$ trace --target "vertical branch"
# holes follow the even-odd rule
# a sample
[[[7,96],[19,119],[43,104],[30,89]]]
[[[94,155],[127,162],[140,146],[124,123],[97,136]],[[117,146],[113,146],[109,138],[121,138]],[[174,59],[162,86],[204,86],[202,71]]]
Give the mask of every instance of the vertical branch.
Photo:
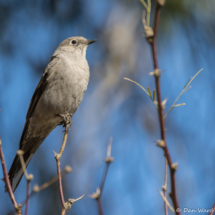
[[[57,165],[57,169],[58,181],[60,197],[61,201],[62,207],[61,215],[62,215],[66,214],[66,210],[67,212],[65,205],[65,201],[63,191],[62,184],[62,180],[60,166],[60,159],[64,150],[66,143],[68,135],[69,128],[70,124],[70,117],[66,118],[65,117],[64,125],[65,129],[63,141],[59,154],[58,154],[54,152]]]
[[[61,200],[62,208],[61,215],[62,215],[66,214],[65,201],[63,191],[62,184],[62,180],[60,166],[60,157],[57,158],[57,156],[54,158],[56,158],[57,166],[58,181],[59,189],[60,196]]]
[[[165,157],[165,177],[163,189],[165,199],[166,197],[167,199],[167,183],[168,169],[167,159]],[[168,202],[164,201],[164,205],[165,215],[168,215],[168,212],[167,203]]]
[[[67,114],[63,115],[58,115],[58,116],[62,117],[63,121],[63,127],[65,127],[63,142],[60,151],[58,155],[56,152],[54,152],[57,165],[58,182],[59,186],[59,191],[61,200],[62,208],[61,215],[65,215],[66,213],[71,207],[74,202],[77,201],[83,197],[85,195],[83,195],[77,199],[69,199],[68,202],[65,202],[63,191],[62,182],[60,166],[60,159],[64,150],[66,143],[68,135],[68,132],[70,128],[72,122],[70,122],[71,116],[70,114]]]
[[[214,204],[209,214],[209,215],[213,215],[215,210],[215,204]]]
[[[30,194],[30,182],[31,181],[27,180],[27,193],[26,204],[25,211],[25,215],[27,215],[28,211],[28,206]]]
[[[3,171],[5,186],[6,184],[6,189],[8,192],[12,203],[15,209],[17,215],[21,215],[22,213],[21,208],[17,203],[14,195],[12,189],[9,179],[8,175],[5,161],[2,147],[1,138],[0,139],[0,157]]]
[[[161,141],[163,141],[163,149],[170,169],[171,179],[171,196],[175,210],[177,215],[180,215],[180,211],[177,210],[179,207],[176,190],[176,186],[175,173],[177,168],[177,164],[173,164],[171,158],[167,145],[166,139],[165,128],[165,123],[163,113],[164,106],[162,103],[160,85],[160,76],[161,74],[158,65],[156,45],[156,38],[158,31],[159,22],[161,10],[161,8],[164,4],[164,0],[157,0],[156,3],[155,15],[154,20],[154,25],[153,29],[155,35],[150,38],[148,38],[148,40],[151,46],[153,58],[154,68],[154,74],[155,78],[156,90],[158,106],[158,112],[160,128],[161,137]]]
[[[46,182],[40,186],[39,187],[36,183],[33,188],[33,189],[27,198],[23,201],[22,201],[21,205],[23,206],[23,205],[27,204],[28,199],[29,199],[35,195],[37,193],[45,189],[51,185],[58,180],[58,175],[56,175],[56,176],[47,182]],[[67,173],[68,173],[72,172],[72,168],[71,167],[67,165],[64,169],[65,170],[61,171],[61,176]],[[13,210],[9,212],[8,215],[12,215],[16,212]]]
[[[33,178],[33,175],[32,174],[28,174],[26,168],[26,167],[23,156],[24,152],[22,150],[18,150],[17,153],[17,155],[19,155],[20,160],[23,171],[27,181],[27,191],[26,204],[25,211],[25,215],[27,215],[28,211],[29,200],[30,194],[30,183]]]
[[[113,159],[115,158],[111,157],[111,149],[113,138],[111,138],[110,137],[108,146],[107,151],[107,157],[105,158],[106,166],[101,182],[99,189],[98,187],[96,193],[94,193],[89,197],[96,199],[98,204],[99,215],[103,215],[103,211],[101,203],[101,197],[103,190],[107,175],[110,164],[115,160]]]
[[[104,215],[101,203],[101,198],[97,198],[98,207],[99,213],[99,215]]]

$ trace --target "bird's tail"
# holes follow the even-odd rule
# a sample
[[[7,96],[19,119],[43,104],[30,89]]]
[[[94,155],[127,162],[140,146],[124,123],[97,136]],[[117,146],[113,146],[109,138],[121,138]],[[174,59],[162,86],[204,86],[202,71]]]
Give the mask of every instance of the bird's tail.
[[[22,177],[24,172],[23,173],[23,169],[21,165],[20,159],[18,155],[17,154],[14,160],[10,169],[9,174],[8,172],[10,182],[12,187],[13,192],[15,191]],[[33,154],[31,154],[28,152],[26,152],[23,156],[26,167],[27,167],[27,166],[31,159]],[[6,191],[6,188],[5,189]]]

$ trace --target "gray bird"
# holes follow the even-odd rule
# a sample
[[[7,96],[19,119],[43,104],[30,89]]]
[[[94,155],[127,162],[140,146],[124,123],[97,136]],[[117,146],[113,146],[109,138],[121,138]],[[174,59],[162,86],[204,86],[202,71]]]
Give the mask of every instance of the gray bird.
[[[28,165],[33,155],[44,140],[56,126],[63,123],[61,115],[71,114],[71,116],[75,113],[82,100],[88,85],[90,73],[88,63],[86,59],[86,51],[88,46],[97,40],[88,40],[82,37],[70,37],[62,42],[58,47],[51,58],[49,63],[34,93],[30,103],[23,132],[20,140],[19,149],[25,152],[23,156],[26,166]],[[20,160],[17,154],[9,171],[9,177],[13,192],[16,189],[23,175],[23,170],[21,166]]]

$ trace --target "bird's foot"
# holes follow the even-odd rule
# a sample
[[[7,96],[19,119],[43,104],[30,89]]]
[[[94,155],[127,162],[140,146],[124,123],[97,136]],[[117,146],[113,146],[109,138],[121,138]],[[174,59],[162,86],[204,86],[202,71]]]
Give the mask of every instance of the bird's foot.
[[[61,117],[63,119],[59,124],[59,125],[63,125],[64,129],[65,128],[64,132],[67,133],[68,133],[69,130],[71,126],[72,122],[71,120],[72,116],[71,114],[57,114],[57,116]]]

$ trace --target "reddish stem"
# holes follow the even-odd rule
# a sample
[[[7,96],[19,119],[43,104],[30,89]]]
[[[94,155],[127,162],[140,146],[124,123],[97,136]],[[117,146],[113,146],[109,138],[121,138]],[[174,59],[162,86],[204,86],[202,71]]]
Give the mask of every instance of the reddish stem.
[[[167,160],[170,171],[171,177],[171,196],[175,210],[176,210],[176,214],[178,215],[182,214],[176,209],[180,207],[179,206],[177,197],[176,186],[175,173],[175,169],[172,168],[172,163],[173,165],[171,158],[167,145],[166,139],[165,128],[165,123],[164,119],[161,95],[160,84],[160,77],[159,75],[155,75],[155,80],[157,95],[158,109],[159,121],[160,125],[161,139],[165,141],[165,146],[164,148],[165,156]],[[154,20],[154,25],[153,29],[154,31],[154,35],[152,39],[151,45],[153,57],[154,67],[155,70],[159,69],[158,64],[156,49],[156,38],[158,31],[159,21],[160,17],[161,5],[160,6],[158,2],[156,2],[156,8]]]
[[[101,203],[101,201],[100,196],[97,200],[99,212],[99,215],[103,215],[103,211]]]
[[[210,213],[209,214],[209,215],[213,215],[215,211],[215,203],[212,208]]]
[[[166,158],[165,160],[165,177],[164,188],[165,186],[163,193],[164,191],[164,195],[167,200],[167,182],[168,170],[168,166]],[[167,203],[168,202],[164,201],[164,205],[165,215],[168,215],[168,210]]]
[[[106,167],[105,172],[103,178],[101,182],[100,189],[100,197],[101,197],[104,186],[106,179],[108,171],[110,164],[110,162],[108,162],[107,164],[106,162]]]
[[[5,161],[3,151],[1,141],[1,137],[0,139],[0,157],[3,171],[5,186],[6,184],[6,188],[9,194],[12,204],[13,204],[17,215],[21,215],[22,214],[21,209],[21,207],[20,209],[17,203],[13,192],[12,189],[8,175],[8,174]]]
[[[25,211],[25,215],[27,215],[28,211],[29,200],[30,196],[30,182],[31,181],[27,180],[27,193],[26,204]]]
[[[56,156],[57,166],[58,182],[59,186],[59,190],[61,201],[62,206],[62,210],[61,215],[62,215],[66,214],[65,201],[63,192],[62,183],[61,173],[60,166],[60,158],[57,158]]]

